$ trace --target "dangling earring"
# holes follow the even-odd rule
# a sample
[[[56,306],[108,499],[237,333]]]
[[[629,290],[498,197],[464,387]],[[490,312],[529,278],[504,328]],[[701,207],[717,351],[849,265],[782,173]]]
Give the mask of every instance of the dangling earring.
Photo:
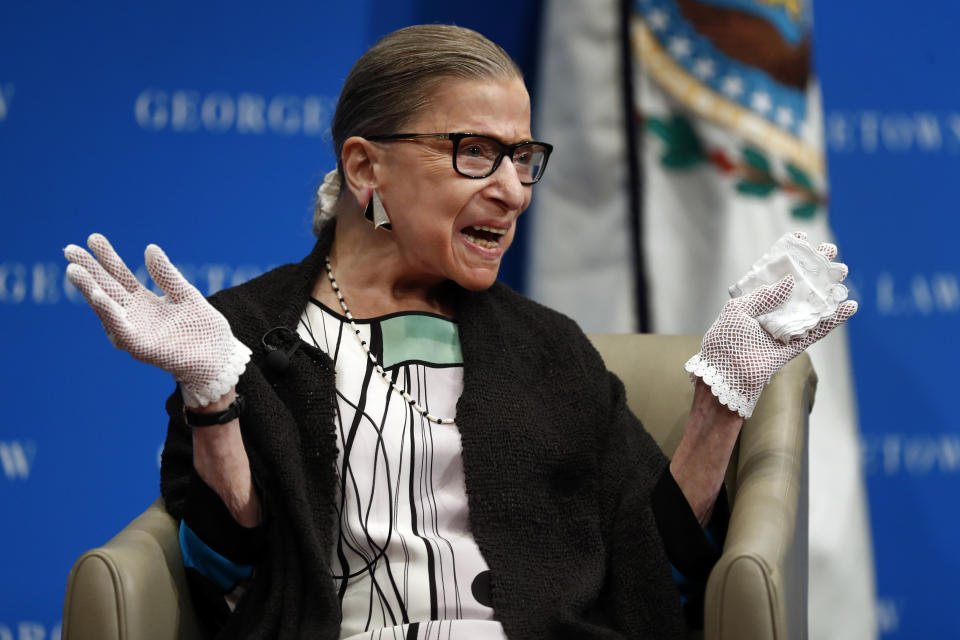
[[[382,228],[388,231],[392,231],[392,226],[390,220],[379,196],[374,189],[371,198],[365,210],[364,215],[366,219],[373,223],[376,229]]]

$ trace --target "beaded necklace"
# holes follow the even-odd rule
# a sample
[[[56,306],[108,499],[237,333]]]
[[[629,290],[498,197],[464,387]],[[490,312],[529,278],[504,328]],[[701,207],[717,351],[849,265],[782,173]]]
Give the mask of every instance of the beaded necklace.
[[[429,421],[438,424],[445,425],[455,423],[454,419],[437,417],[427,412],[407,391],[403,389],[392,380],[368,348],[366,341],[362,339],[360,332],[348,307],[333,274],[329,259],[325,257],[325,264],[327,275],[333,290],[337,296],[341,306],[362,348],[374,366],[378,374],[417,412]]]

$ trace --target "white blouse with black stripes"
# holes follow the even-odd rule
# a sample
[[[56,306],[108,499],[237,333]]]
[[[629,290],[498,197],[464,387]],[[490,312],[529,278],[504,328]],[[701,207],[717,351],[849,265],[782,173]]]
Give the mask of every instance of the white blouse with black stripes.
[[[313,299],[302,314],[298,330],[302,339],[326,352],[335,363],[338,406],[339,535],[330,561],[341,605],[341,639],[358,640],[362,638],[506,640],[490,606],[489,570],[469,529],[460,435],[456,425],[436,425],[419,414],[377,373],[346,318]],[[441,316],[418,311],[355,321],[363,339],[393,380],[434,416],[455,418],[456,404],[463,390],[463,366],[456,323]]]

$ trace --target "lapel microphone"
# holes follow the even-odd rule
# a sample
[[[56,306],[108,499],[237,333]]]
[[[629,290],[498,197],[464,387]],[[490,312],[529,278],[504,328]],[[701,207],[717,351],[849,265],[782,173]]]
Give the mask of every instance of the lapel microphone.
[[[260,340],[267,352],[264,365],[267,370],[276,374],[285,374],[290,364],[290,359],[300,346],[301,342],[298,334],[284,325],[270,329]]]

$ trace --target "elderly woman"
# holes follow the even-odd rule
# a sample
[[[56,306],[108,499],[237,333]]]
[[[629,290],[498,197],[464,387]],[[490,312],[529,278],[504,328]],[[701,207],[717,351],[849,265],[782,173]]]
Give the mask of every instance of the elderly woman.
[[[727,385],[719,398],[698,378],[687,433],[670,463],[625,406],[624,391],[574,322],[524,298],[496,281],[500,261],[553,149],[531,136],[529,99],[518,67],[501,48],[468,29],[438,25],[412,27],[387,35],[357,61],[344,84],[331,128],[338,164],[319,189],[315,247],[307,257],[205,300],[152,244],[146,251],[147,268],[166,296],[160,299],[141,286],[101,235],[88,240],[96,259],[74,244],[67,248],[68,274],[100,316],[113,344],[172,373],[180,385],[167,402],[170,423],[162,467],[162,491],[168,511],[181,521],[181,546],[197,608],[222,638],[679,638],[686,631],[680,589],[690,589],[690,603],[716,556],[709,532],[722,534],[722,477],[743,419],[776,368],[852,314],[856,306],[848,303],[803,338],[778,346],[754,318],[784,302],[793,283],[788,279],[727,304],[697,358]]]

